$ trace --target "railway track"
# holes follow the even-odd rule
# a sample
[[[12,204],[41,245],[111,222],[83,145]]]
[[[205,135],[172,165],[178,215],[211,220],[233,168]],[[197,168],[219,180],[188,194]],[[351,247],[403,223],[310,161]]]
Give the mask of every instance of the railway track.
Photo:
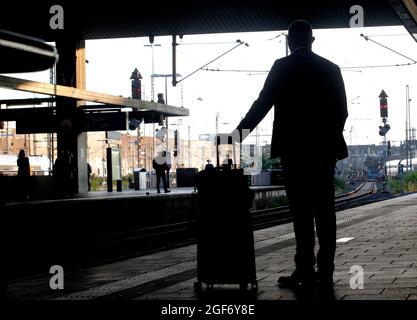
[[[96,252],[104,252],[106,256],[115,254],[120,258],[135,255],[145,254],[161,250],[173,248],[189,244],[195,243],[195,221],[184,221],[175,223],[143,228],[139,228],[102,235],[91,239]],[[277,225],[291,222],[292,218],[289,211],[289,206],[282,206],[278,207],[252,211],[253,225],[253,229],[257,230]],[[336,211],[360,205],[375,191],[375,183],[365,181],[352,191],[342,194],[336,196],[335,203]]]
[[[292,218],[289,211],[289,206],[282,206],[280,207],[254,211],[252,212],[254,223],[254,230],[257,230],[285,223],[291,222]],[[352,191],[335,196],[335,207],[336,211],[338,211],[359,205],[363,202],[362,201],[374,193],[375,189],[375,183],[373,182],[364,181],[356,188]]]
[[[122,230],[115,232],[110,232],[88,238],[87,243],[83,243],[82,248],[83,252],[70,257],[67,263],[68,270],[75,270],[90,266],[99,265],[105,263],[118,261],[143,255],[196,243],[196,221],[192,217],[191,220],[154,226],[150,226],[138,228],[133,227],[126,230]],[[281,224],[292,222],[288,206],[280,206],[280,207],[258,210],[251,212],[253,220],[253,229],[257,230]],[[350,192],[336,196],[336,210],[341,210],[346,208],[360,205],[372,201],[368,198],[374,191],[374,182],[363,182],[357,188]],[[26,275],[29,277],[36,277],[36,274]],[[15,279],[21,278],[18,274]]]

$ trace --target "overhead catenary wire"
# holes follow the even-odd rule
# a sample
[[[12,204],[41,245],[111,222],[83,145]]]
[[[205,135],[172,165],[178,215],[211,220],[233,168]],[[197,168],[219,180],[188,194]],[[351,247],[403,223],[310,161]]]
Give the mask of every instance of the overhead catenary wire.
[[[341,70],[348,71],[355,71],[350,69],[365,69],[380,68],[401,67],[405,66],[409,66],[417,64],[417,61],[397,51],[374,40],[370,39],[371,36],[367,36],[361,33],[360,36],[363,37],[366,41],[370,41],[384,48],[385,49],[390,51],[407,59],[408,60],[412,61],[413,62],[403,63],[392,64],[376,65],[352,66],[350,66],[340,67]],[[381,36],[396,36],[394,34],[390,35],[378,35]],[[400,34],[396,35],[397,36]]]
[[[267,73],[270,71],[264,70],[254,70],[236,69],[223,69],[215,68],[217,69],[209,68],[205,68],[201,69],[204,71],[221,72],[230,72],[247,73]]]
[[[181,43],[183,42],[176,44],[179,45],[210,45],[227,44],[232,44],[237,43],[234,41],[226,41],[222,42],[203,42],[187,43]]]
[[[399,36],[410,36],[410,35],[406,33],[401,33],[403,34],[380,34],[372,35],[368,35],[368,37],[384,37]]]
[[[377,65],[353,66],[340,67],[341,71],[353,72],[357,72],[361,73],[363,71],[357,70],[354,69],[361,69],[380,68],[397,67],[414,65],[416,63],[405,63],[401,64],[397,64]],[[242,73],[246,73],[249,75],[260,75],[268,73],[270,71],[264,70],[257,70],[235,69],[231,69],[207,68],[203,68],[202,71],[217,72],[221,72]]]
[[[248,73],[246,74],[250,76],[255,75],[264,75],[270,72],[266,70],[257,70],[237,69],[231,69],[207,68],[203,68],[202,71],[218,72],[222,72],[241,73]],[[360,67],[346,67],[340,69],[345,69],[344,71],[352,72],[356,72],[360,73],[363,71],[357,70],[349,70],[352,68],[362,68]]]
[[[358,66],[344,67],[340,67],[341,70],[348,71],[354,71],[348,69],[361,69],[380,68],[384,68],[395,67],[410,66],[416,64],[417,62],[415,63],[410,63],[396,64],[378,65],[374,65]]]
[[[366,41],[370,41],[386,49],[411,61],[412,61],[414,65],[415,63],[416,65],[417,61],[399,52],[384,45],[374,40],[370,39],[370,37],[365,35],[361,33],[360,36],[364,38]]]
[[[276,39],[282,36],[287,36],[287,34],[283,32],[274,37],[268,39],[265,41],[271,41]]]
[[[202,71],[217,72],[221,72],[240,73],[247,73],[248,76],[259,75],[264,75],[270,72],[266,70],[256,70],[236,69],[223,69],[215,68],[217,69],[211,68],[203,68]],[[340,68],[342,69],[346,69],[342,71],[352,72],[356,72],[360,73],[363,71],[359,70],[350,70],[350,67],[345,67],[347,68]],[[352,67],[352,68],[356,68],[356,67]],[[358,68],[362,68],[360,67],[358,67]]]
[[[180,80],[176,82],[177,84],[183,81],[191,76],[213,62],[219,59],[228,53],[242,45],[249,46],[249,44],[245,42],[238,39],[236,41],[238,44],[210,61],[192,72]]]
[[[243,44],[247,47],[249,46],[249,44],[245,42],[238,39],[236,41],[238,44],[233,47],[215,58],[206,63],[206,64],[195,70],[181,79],[182,80],[177,81],[177,84],[192,76],[192,75],[201,70],[205,67],[224,56],[233,50],[237,48]]]
[[[360,34],[366,41],[370,41],[381,46],[386,49],[413,62],[392,64],[376,65],[350,66],[339,67],[342,70],[348,72],[363,72],[356,69],[364,69],[383,68],[398,67],[409,66],[417,64],[417,61],[405,55],[378,42],[374,40],[370,39],[370,36],[365,36],[364,34]],[[249,75],[261,75],[265,74],[269,72],[268,70],[258,70],[236,69],[231,69],[209,68],[200,68],[204,71],[217,72],[225,72],[242,73],[246,73]],[[282,33],[274,37],[266,40],[266,41],[270,41],[278,38],[286,35]],[[405,34],[390,34],[388,35],[374,35],[377,36],[399,36]]]

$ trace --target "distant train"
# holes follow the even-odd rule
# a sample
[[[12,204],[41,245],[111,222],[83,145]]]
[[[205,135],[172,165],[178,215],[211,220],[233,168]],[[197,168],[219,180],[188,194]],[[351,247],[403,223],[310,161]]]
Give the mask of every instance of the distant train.
[[[50,161],[48,157],[40,156],[29,156],[29,159],[31,175],[49,175],[50,167]],[[0,155],[0,175],[5,175],[10,176],[17,175],[18,168],[17,165],[17,155]]]
[[[409,170],[406,167],[407,162],[406,159],[401,159],[403,160],[392,160],[385,163],[387,170],[387,175],[390,176],[397,176],[398,174],[398,166],[400,162],[403,166],[403,173],[405,173]],[[412,158],[412,165],[413,171],[417,170],[417,158]]]

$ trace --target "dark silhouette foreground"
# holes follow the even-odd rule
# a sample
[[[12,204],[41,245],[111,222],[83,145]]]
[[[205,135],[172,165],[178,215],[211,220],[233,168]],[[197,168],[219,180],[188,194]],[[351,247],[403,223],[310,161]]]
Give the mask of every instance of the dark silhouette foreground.
[[[334,173],[336,161],[348,157],[347,148],[343,135],[343,129],[348,114],[344,84],[339,67],[311,51],[311,46],[314,40],[311,26],[307,21],[298,20],[289,25],[288,42],[292,53],[287,57],[276,60],[269,73],[259,97],[254,103],[237,128],[243,141],[244,129],[253,130],[273,106],[275,112],[271,148],[271,158],[281,158],[287,194],[293,219],[294,230],[296,237],[295,271],[291,276],[279,278],[278,282],[282,287],[293,288],[300,285],[311,288],[318,280],[322,287],[333,286],[334,261],[336,242],[336,222],[334,204]],[[315,274],[316,257],[314,252],[315,242],[314,224],[316,226],[319,245],[317,260],[318,273]]]

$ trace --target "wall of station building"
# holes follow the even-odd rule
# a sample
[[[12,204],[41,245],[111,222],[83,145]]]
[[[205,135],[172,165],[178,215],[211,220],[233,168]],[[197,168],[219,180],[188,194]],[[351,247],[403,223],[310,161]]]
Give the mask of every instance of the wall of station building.
[[[87,159],[92,168],[92,173],[97,176],[103,177],[107,175],[106,168],[106,149],[109,145],[113,148],[120,148],[122,175],[132,174],[135,168],[145,168],[147,171],[152,170],[152,161],[155,156],[156,152],[167,150],[167,146],[166,142],[149,136],[143,136],[138,139],[137,133],[121,133],[119,141],[107,141],[111,144],[106,144],[105,132],[88,132],[88,146]],[[177,145],[177,156],[174,156],[175,145],[174,144],[174,138],[170,136],[169,139],[168,150],[171,153],[171,160],[172,170],[176,170],[176,168],[196,168],[199,170],[203,170],[207,160],[211,160],[215,164],[216,159],[214,143],[210,141],[179,139]],[[18,153],[21,149],[25,150],[26,155],[49,158],[50,152],[50,142],[51,136],[47,134],[16,134],[15,128],[9,127],[1,130],[0,143],[0,155],[15,155],[17,160]],[[56,135],[54,135],[54,143],[53,162],[56,157]],[[227,151],[221,149],[221,161]]]

